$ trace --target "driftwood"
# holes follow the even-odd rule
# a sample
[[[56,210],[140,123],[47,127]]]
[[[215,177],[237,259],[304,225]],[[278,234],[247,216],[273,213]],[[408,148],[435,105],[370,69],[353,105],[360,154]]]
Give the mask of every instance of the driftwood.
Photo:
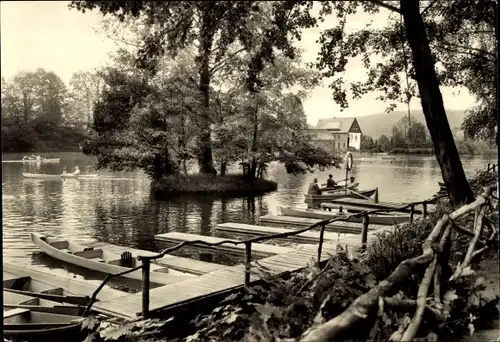
[[[384,280],[367,292],[356,299],[344,312],[321,325],[306,331],[300,341],[330,341],[345,337],[351,332],[361,327],[371,326],[368,338],[374,338],[378,324],[379,318],[385,307],[391,309],[415,310],[413,317],[408,323],[408,317],[404,320],[398,331],[391,336],[391,340],[411,341],[417,333],[423,316],[431,316],[435,322],[441,318],[439,310],[427,306],[427,294],[432,283],[434,287],[434,298],[438,308],[441,308],[441,272],[443,265],[440,265],[439,253],[444,250],[449,241],[452,228],[472,238],[464,262],[459,266],[449,281],[457,279],[465,268],[469,265],[473,257],[485,247],[475,251],[475,247],[482,235],[486,211],[489,207],[491,196],[496,187],[489,187],[473,202],[463,206],[448,215],[444,215],[437,223],[422,245],[423,254],[417,257],[405,260]],[[403,300],[390,297],[396,293],[401,284],[421,265],[427,265],[426,271],[419,288],[416,300]],[[458,226],[454,221],[470,212],[476,210],[474,232]],[[493,230],[491,240],[496,232],[493,224]]]

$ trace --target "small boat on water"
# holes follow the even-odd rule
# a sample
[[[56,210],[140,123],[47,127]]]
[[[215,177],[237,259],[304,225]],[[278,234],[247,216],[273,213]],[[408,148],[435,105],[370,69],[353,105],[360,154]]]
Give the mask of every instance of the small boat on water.
[[[401,209],[397,209],[406,205],[401,203],[383,202],[378,202],[372,201],[356,198],[339,198],[341,199],[336,199],[329,202],[324,202],[319,205],[324,209],[339,209],[341,206],[345,211],[355,212],[359,212],[367,210],[383,209],[387,209],[391,211],[396,212],[411,213],[411,208]],[[422,214],[422,211],[418,209],[414,209],[414,214]]]
[[[4,309],[28,309],[32,311],[68,315],[80,316],[85,312],[86,306],[80,305],[64,304],[49,300],[13,292],[4,289],[3,294],[3,303]]]
[[[345,190],[346,188],[346,186],[344,185],[339,185],[332,188],[326,188],[328,187],[321,188],[319,189],[323,191],[322,192],[327,194],[332,192]],[[359,182],[357,182],[347,186],[347,190],[348,189],[352,189],[355,190],[358,188],[359,184]]]
[[[8,292],[31,296],[36,298],[48,300],[60,303],[66,303],[85,306],[90,302],[90,297],[86,295],[78,295],[63,288],[54,286],[32,278],[28,276],[20,276],[10,272],[3,271],[3,289]],[[3,268],[6,268],[5,263]]]
[[[140,265],[140,261],[132,257],[131,253],[125,252],[121,255],[106,251],[100,248],[86,247],[70,241],[42,235],[37,233],[31,233],[33,243],[40,248],[43,252],[56,259],[85,268],[109,274],[114,274],[122,272]],[[170,284],[190,279],[197,276],[180,272],[152,263],[150,266],[150,282],[158,284]],[[138,280],[142,280],[142,271],[140,269],[122,276],[124,277]]]
[[[49,174],[27,173],[22,173],[23,177],[26,178],[35,179],[56,180],[60,180],[73,179],[77,180],[82,179],[94,179],[98,177],[98,174],[81,174],[77,175],[69,174],[59,174],[61,175],[53,174]]]
[[[2,163],[58,163],[60,162],[60,158],[42,158],[38,159],[33,159],[13,160],[2,160]]]
[[[66,341],[82,341],[86,334],[81,330],[81,316],[65,315],[35,311],[21,308],[9,309],[4,306],[3,329],[3,337],[12,341],[49,341],[53,342]]]
[[[323,210],[311,209],[298,209],[283,207],[281,207],[280,210],[283,216],[299,217],[315,219],[319,219],[321,220],[335,218],[340,218],[348,216],[348,215],[340,213],[334,213]],[[406,222],[410,220],[409,215],[385,214],[379,214],[375,215],[370,215],[369,220],[370,224],[390,225],[401,224]],[[348,219],[348,222],[352,222],[361,223],[364,219],[361,217],[352,217]]]
[[[308,206],[313,208],[318,207],[320,203],[324,202],[328,202],[334,200],[344,198],[360,198],[365,200],[371,196],[378,197],[378,188],[373,189],[365,190],[360,190],[348,189],[331,191],[324,194],[319,195],[315,195],[305,194],[305,202]]]

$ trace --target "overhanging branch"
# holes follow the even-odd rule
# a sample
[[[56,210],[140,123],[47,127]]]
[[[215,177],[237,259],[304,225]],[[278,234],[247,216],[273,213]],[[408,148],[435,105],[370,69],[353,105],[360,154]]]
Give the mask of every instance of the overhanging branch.
[[[369,0],[369,2],[370,2],[384,8],[388,9],[397,13],[401,13],[400,9],[392,5],[386,3],[382,0]]]

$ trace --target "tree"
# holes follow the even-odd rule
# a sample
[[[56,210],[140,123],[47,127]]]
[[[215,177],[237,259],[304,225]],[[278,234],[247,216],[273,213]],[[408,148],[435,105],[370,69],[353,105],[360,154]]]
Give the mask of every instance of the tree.
[[[33,72],[20,72],[9,80],[2,79],[2,129],[4,142],[2,151],[23,152],[37,150],[74,150],[83,139],[83,132],[64,127],[64,119],[67,113],[68,95],[66,84],[54,73],[40,68]]]
[[[305,15],[297,8],[306,2],[300,1],[277,1],[270,6],[271,22],[262,22],[261,7],[266,8],[266,2],[244,1],[181,1],[156,3],[146,1],[122,2],[88,1],[73,1],[70,6],[81,10],[98,8],[104,15],[109,14],[117,16],[122,21],[130,17],[144,16],[146,25],[149,29],[144,39],[144,44],[139,50],[139,64],[154,71],[158,58],[167,52],[174,55],[180,50],[195,43],[198,49],[196,60],[198,71],[198,90],[203,94],[205,111],[200,113],[196,119],[199,128],[198,141],[200,172],[205,173],[213,173],[211,140],[210,89],[213,73],[232,55],[227,55],[228,49],[238,41],[242,45],[240,51],[256,51],[249,64],[248,79],[249,88],[254,90],[254,85],[258,83],[258,75],[263,69],[263,62],[272,60],[274,47],[284,50],[289,57],[293,57],[294,49],[286,38],[289,34],[299,39],[300,35],[297,29],[300,26],[312,26],[316,21],[309,16],[307,10]],[[261,37],[261,43],[254,46],[252,37]]]
[[[362,135],[360,145],[360,150],[363,151],[372,151],[375,149],[375,145],[376,145],[372,137]]]
[[[387,3],[377,1],[355,2],[332,2],[324,4],[323,13],[331,13],[334,8],[340,21],[338,25],[322,33],[320,40],[322,47],[317,65],[325,77],[332,77],[344,71],[349,58],[360,56],[365,67],[369,69],[367,81],[351,83],[350,91],[356,99],[370,91],[383,91],[379,98],[385,100],[407,102],[418,91],[427,125],[434,147],[437,159],[452,202],[456,204],[472,201],[474,197],[465,175],[446,115],[440,90],[438,74],[435,68],[436,54],[431,51],[429,37],[433,37],[425,22],[426,16],[420,13],[420,0],[400,0],[399,8]],[[346,35],[344,28],[347,21],[347,16],[361,9],[368,13],[376,13],[382,8],[390,10],[391,14],[385,28],[377,29],[369,27]],[[348,106],[346,89],[343,79],[336,77],[331,84],[335,100],[344,108]],[[401,85],[401,73],[407,75],[405,91]],[[382,57],[382,61],[373,62],[374,56]],[[453,5],[454,1],[449,1],[445,3]]]
[[[69,100],[67,120],[77,123],[91,124],[93,116],[93,108],[99,97],[101,92],[103,83],[101,78],[97,72],[84,71],[74,72],[70,81]]]
[[[377,141],[377,144],[380,149],[385,152],[385,151],[389,151],[391,144],[390,140],[387,136],[383,135],[381,135]]]

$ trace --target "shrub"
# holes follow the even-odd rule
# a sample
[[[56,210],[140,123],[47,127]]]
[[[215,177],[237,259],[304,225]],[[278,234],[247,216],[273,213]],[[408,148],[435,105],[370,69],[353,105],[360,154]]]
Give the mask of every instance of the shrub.
[[[153,194],[158,197],[167,196],[173,194],[187,193],[196,194],[243,195],[255,195],[277,190],[277,183],[275,182],[263,179],[255,179],[251,180],[241,175],[214,176],[198,175],[189,175],[187,176],[179,175],[177,176],[170,176],[157,181],[153,181],[151,185]]]

